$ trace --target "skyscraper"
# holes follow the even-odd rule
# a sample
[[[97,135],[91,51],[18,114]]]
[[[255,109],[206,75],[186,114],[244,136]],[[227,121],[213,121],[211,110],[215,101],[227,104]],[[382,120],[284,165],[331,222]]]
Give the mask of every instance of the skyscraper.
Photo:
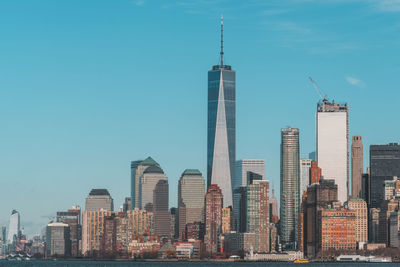
[[[113,211],[114,206],[113,204],[113,200],[110,195],[110,194],[107,189],[92,189],[89,195],[86,199],[85,210],[88,211],[98,211],[102,209],[105,210]]]
[[[351,155],[351,166],[352,188],[352,197],[357,198],[361,198],[362,196],[362,185],[363,163],[363,150],[362,137],[360,136],[353,136],[352,138]]]
[[[347,104],[342,105],[334,102],[323,101],[318,103],[317,108],[316,122],[317,130],[317,140],[316,144],[317,148],[317,159],[319,167],[322,169],[322,176],[326,179],[334,179],[336,184],[338,185],[338,199],[343,203],[347,201],[348,193],[349,162],[348,143],[348,130],[349,126],[348,117],[348,112],[349,108]]]
[[[307,187],[310,183],[310,172],[312,159],[300,159],[300,182],[299,186],[300,190],[300,199],[305,190],[307,190]]]
[[[149,157],[144,160],[140,160],[134,161],[131,162],[131,209],[138,208],[140,208],[139,201],[140,201],[139,192],[140,182],[140,178],[145,170],[149,167],[152,166],[158,166],[159,168],[159,165],[155,160],[150,157]]]
[[[83,255],[87,255],[96,251],[100,251],[101,247],[101,237],[103,233],[104,223],[104,217],[111,216],[115,212],[108,210],[92,211],[88,211],[84,210],[82,214],[82,247],[81,247]]]
[[[140,177],[139,190],[139,209],[145,209],[150,212],[153,211],[154,191],[159,181],[162,180],[169,181],[163,170],[158,166],[154,165],[147,168]]]
[[[243,188],[245,188],[242,192],[242,198],[241,203],[242,203],[240,229],[241,232],[245,232],[256,233],[256,243],[253,245],[254,251],[261,252],[269,252],[269,182],[266,180],[254,180],[253,183]]]
[[[222,219],[223,197],[222,192],[220,188],[216,185],[213,184],[208,187],[205,197],[205,231],[204,244],[207,252],[211,254],[217,253],[218,249],[218,244],[219,236],[222,231]]]
[[[369,208],[380,208],[382,203],[384,200],[384,181],[393,179],[393,176],[400,176],[400,145],[396,143],[392,143],[385,145],[370,145],[370,170],[369,181],[368,185],[370,190],[369,191]]]
[[[60,222],[52,222],[47,225],[46,230],[46,253],[48,256],[52,255],[65,256],[69,256],[71,253],[70,228],[67,224]]]
[[[80,209],[74,209],[66,212],[57,212],[57,222],[61,222],[68,225],[69,227],[69,233],[71,249],[71,256],[75,257],[79,255],[79,245],[81,238],[80,212]]]
[[[233,184],[233,206],[235,219],[236,229],[239,230],[240,228],[240,200],[241,196],[240,189],[241,186],[246,186],[252,183],[253,180],[261,180],[265,179],[265,160],[261,159],[244,159],[236,161],[236,167],[235,178]]]
[[[179,238],[182,239],[187,224],[197,222],[204,222],[204,204],[205,186],[205,182],[203,177],[200,171],[196,169],[187,169],[183,172],[179,181],[178,190],[178,210]]]
[[[6,244],[7,243],[6,226],[2,226],[1,229],[1,239],[3,244]]]
[[[11,214],[9,223],[8,234],[7,243],[11,244],[15,240],[19,238],[20,234],[20,215],[18,211],[14,210],[13,210]]]
[[[281,241],[284,247],[290,249],[296,248],[297,234],[297,224],[300,198],[299,193],[300,165],[299,150],[299,129],[290,127],[281,130],[281,167],[280,188],[281,192],[280,221],[280,233]]]
[[[212,184],[216,184],[221,188],[224,199],[224,206],[232,206],[232,185],[235,175],[236,128],[235,124],[236,118],[236,82],[235,73],[229,65],[224,65],[223,58],[223,24],[221,19],[221,41],[220,64],[212,67],[208,74],[208,118],[207,151],[207,184],[208,188]]]
[[[356,212],[356,240],[359,244],[362,249],[362,245],[368,242],[368,211],[367,204],[363,199],[359,198],[353,198],[348,201],[348,208],[351,210],[355,210]]]
[[[153,198],[153,202],[154,224],[154,233],[161,237],[170,237],[171,229],[171,217],[169,211],[169,189],[168,180],[159,180],[156,185],[154,189]]]

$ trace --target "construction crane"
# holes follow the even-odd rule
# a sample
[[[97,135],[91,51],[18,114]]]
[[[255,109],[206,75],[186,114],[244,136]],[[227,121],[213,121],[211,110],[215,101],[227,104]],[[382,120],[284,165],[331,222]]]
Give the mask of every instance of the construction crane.
[[[322,96],[321,92],[316,83],[312,78],[311,75],[309,78],[321,100],[324,102],[327,102],[328,100],[327,95],[323,96]]]

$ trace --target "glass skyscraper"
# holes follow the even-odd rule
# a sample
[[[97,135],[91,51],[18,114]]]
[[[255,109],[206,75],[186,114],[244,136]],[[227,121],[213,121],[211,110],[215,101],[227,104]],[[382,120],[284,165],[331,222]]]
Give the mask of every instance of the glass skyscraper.
[[[207,158],[207,188],[212,184],[217,184],[221,189],[223,196],[225,207],[232,206],[232,182],[235,176],[235,156],[236,128],[235,124],[236,116],[235,110],[236,104],[236,73],[232,70],[231,66],[223,64],[222,29],[222,22],[221,24],[221,61],[219,65],[215,65],[208,73],[208,113]]]
[[[13,210],[11,215],[10,218],[9,224],[8,233],[7,243],[11,244],[20,237],[20,215],[18,211],[14,210]]]
[[[281,130],[281,164],[280,193],[281,199],[280,218],[280,235],[282,244],[285,249],[296,249],[297,233],[297,225],[300,199],[299,194],[300,167],[299,148],[299,129],[290,127]]]

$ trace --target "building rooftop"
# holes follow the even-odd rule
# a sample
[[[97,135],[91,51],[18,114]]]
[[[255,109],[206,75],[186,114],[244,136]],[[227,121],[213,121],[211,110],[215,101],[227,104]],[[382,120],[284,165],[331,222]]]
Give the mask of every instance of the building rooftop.
[[[156,166],[151,166],[147,168],[144,172],[145,173],[160,173],[164,174],[163,170],[160,167]]]
[[[184,175],[202,175],[202,173],[197,169],[187,169],[181,174]]]
[[[150,165],[148,166],[154,165],[158,165],[158,164],[155,160],[150,157],[147,158],[140,163],[142,165]]]
[[[107,189],[92,189],[90,193],[88,194],[91,196],[106,195],[110,196],[110,195]]]
[[[67,227],[70,225],[60,222],[51,222],[46,226],[54,227],[58,226],[63,227]]]

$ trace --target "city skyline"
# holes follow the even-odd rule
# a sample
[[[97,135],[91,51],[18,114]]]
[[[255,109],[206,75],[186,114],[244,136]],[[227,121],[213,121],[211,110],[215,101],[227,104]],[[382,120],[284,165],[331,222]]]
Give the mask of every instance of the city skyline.
[[[3,73],[2,96],[6,103],[2,108],[5,115],[1,158],[4,165],[0,172],[6,188],[13,188],[1,195],[1,202],[8,204],[1,207],[0,225],[7,225],[11,209],[21,212],[21,226],[30,234],[39,233],[50,216],[55,216],[56,212],[77,204],[84,208],[84,199],[92,188],[107,188],[114,199],[116,211],[130,193],[130,162],[139,158],[153,157],[163,167],[170,184],[170,206],[176,207],[177,184],[181,173],[188,168],[196,168],[206,175],[206,101],[207,87],[204,74],[211,64],[218,64],[218,16],[223,11],[226,21],[226,36],[227,64],[233,64],[240,75],[237,80],[237,159],[256,158],[266,159],[266,177],[270,182],[270,187],[279,193],[279,129],[289,124],[301,130],[301,158],[315,149],[315,110],[318,97],[307,80],[307,74],[311,73],[331,99],[350,104],[350,136],[358,134],[363,136],[365,152],[372,144],[385,144],[398,141],[397,128],[379,119],[382,115],[389,121],[396,121],[394,101],[400,93],[390,88],[398,83],[395,74],[399,67],[388,59],[379,71],[370,65],[374,62],[360,57],[367,54],[379,62],[376,57],[382,55],[375,47],[360,48],[350,60],[366,65],[358,70],[351,64],[341,70],[331,71],[342,64],[351,51],[334,51],[332,56],[319,52],[314,54],[303,47],[290,47],[267,41],[279,41],[279,33],[308,31],[287,23],[285,28],[275,29],[275,35],[261,41],[257,33],[264,32],[252,24],[241,24],[246,19],[235,16],[238,11],[215,8],[213,18],[201,13],[192,17],[191,24],[204,23],[204,32],[196,27],[193,34],[208,38],[198,47],[189,39],[177,39],[183,43],[174,49],[168,42],[162,50],[166,54],[169,48],[173,56],[180,54],[175,50],[186,49],[195,59],[190,70],[185,69],[182,84],[173,90],[179,81],[173,72],[167,70],[169,77],[158,68],[139,70],[144,61],[135,51],[128,55],[129,63],[117,52],[114,59],[97,57],[109,50],[108,45],[118,49],[121,45],[114,41],[128,41],[129,45],[122,45],[124,53],[135,48],[135,39],[124,39],[130,26],[140,21],[132,20],[122,27],[122,21],[114,21],[112,29],[104,30],[113,37],[108,41],[102,39],[100,26],[84,23],[85,27],[74,35],[72,29],[64,25],[68,17],[54,18],[55,14],[65,14],[57,9],[50,18],[61,25],[60,35],[51,36],[55,27],[44,25],[41,19],[36,26],[45,28],[44,34],[34,30],[31,36],[28,25],[23,22],[15,25],[19,38],[6,30],[6,40],[0,47],[9,52],[3,62],[14,62],[0,67]],[[150,0],[141,5],[126,1],[115,5],[113,11],[120,11],[127,6],[134,12],[149,11]],[[82,39],[81,46],[73,43],[70,48],[60,42],[84,36],[87,32],[93,34],[93,40]],[[5,26],[17,9],[13,4],[5,2],[0,5],[11,12],[0,19]],[[168,26],[172,27],[190,17],[183,6],[176,9],[181,16]],[[168,55],[152,51],[155,59],[164,55],[169,63],[183,66],[187,59],[179,58],[175,64]],[[389,13],[377,8],[373,14],[388,19],[398,16],[397,12]],[[146,85],[151,75],[159,75],[165,82]],[[146,40],[157,40],[140,30],[135,28],[131,30]],[[386,102],[377,112],[368,109],[375,101]],[[316,9],[327,10],[330,5],[347,6],[342,3],[317,4]],[[171,17],[171,9],[154,8],[165,18]],[[180,101],[169,98],[166,102],[164,89],[169,89]],[[54,8],[49,2],[43,1],[33,8]],[[352,5],[364,7],[364,16],[370,16],[366,9],[373,8],[355,1]],[[31,75],[31,70],[38,59],[34,55],[45,59]],[[108,14],[105,9],[109,5],[100,1],[97,6],[103,14]],[[291,79],[285,81],[287,71],[278,64],[288,64]],[[89,48],[99,39],[101,46],[90,53]],[[67,59],[67,55],[77,51],[82,58]],[[43,41],[51,39],[53,46],[46,51]],[[310,35],[315,37],[321,29],[314,25]],[[78,17],[84,21],[85,10],[79,8]],[[173,36],[177,36],[186,29],[179,26]],[[369,157],[364,152],[364,166],[369,166]],[[253,44],[258,52],[242,49]],[[314,12],[307,5],[297,4],[308,12]],[[265,11],[280,11],[275,8],[265,7]],[[146,31],[154,31],[153,25],[147,25]],[[249,28],[254,34],[251,38],[245,31]],[[130,15],[127,10],[121,17],[128,19]],[[368,66],[378,73],[371,76]],[[334,57],[339,63],[326,63]],[[113,30],[120,25],[122,33]],[[158,61],[159,67],[165,67],[164,62]],[[236,43],[245,36],[249,40]],[[193,53],[203,49],[199,56]],[[253,71],[255,65],[262,71]],[[16,48],[10,48],[15,43],[20,45]],[[315,64],[303,63],[308,59]],[[281,11],[284,19],[285,13],[294,11]],[[108,62],[113,63],[108,67],[103,66]],[[144,44],[139,42],[138,47],[143,48]],[[356,78],[348,76],[356,72]],[[269,18],[278,16],[264,14]],[[193,152],[188,155],[187,147]],[[56,63],[52,57],[59,58]],[[303,103],[297,102],[299,96]],[[279,51],[275,56],[272,51]],[[27,203],[26,198],[33,199]]]

